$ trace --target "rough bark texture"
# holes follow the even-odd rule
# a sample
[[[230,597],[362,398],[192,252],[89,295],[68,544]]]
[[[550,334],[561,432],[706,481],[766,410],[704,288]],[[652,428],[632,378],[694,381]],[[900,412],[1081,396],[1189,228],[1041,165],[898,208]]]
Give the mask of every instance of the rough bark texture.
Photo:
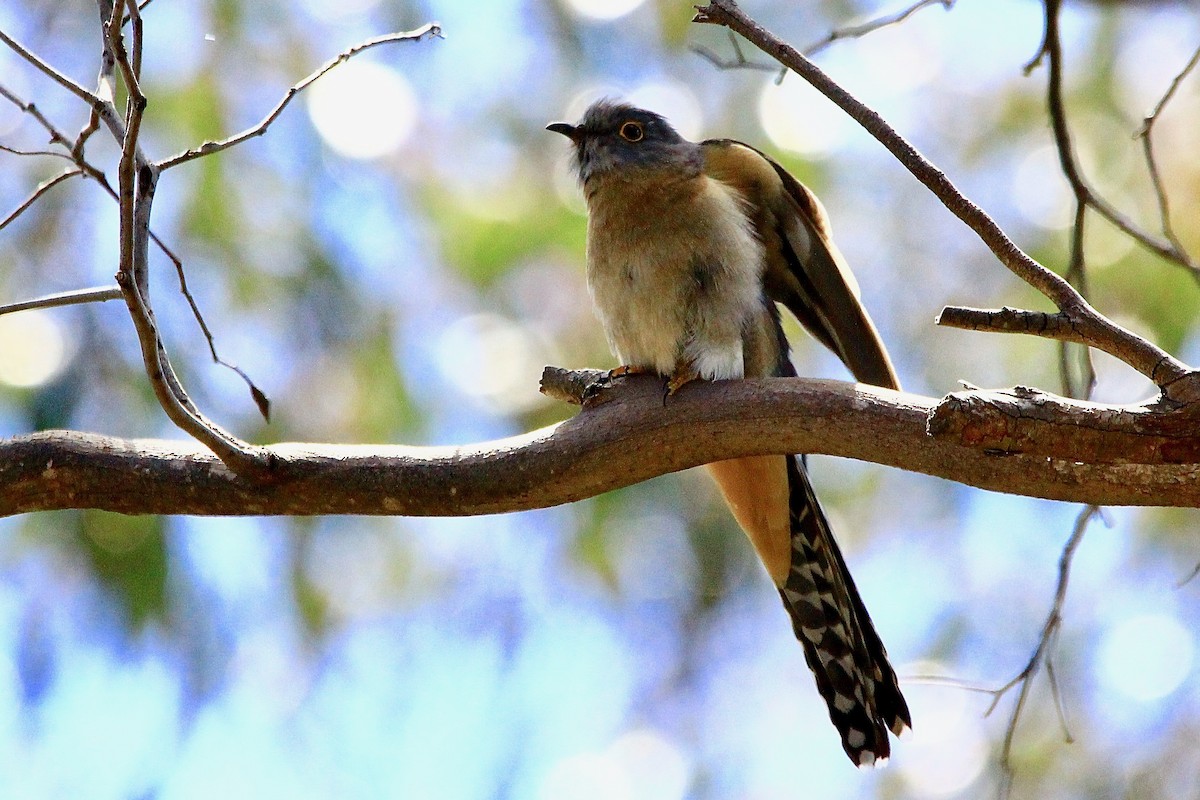
[[[475,515],[544,507],[574,501],[670,472],[726,458],[759,454],[801,452],[837,455],[920,472],[987,489],[1060,500],[1111,505],[1159,505],[1200,507],[1200,442],[1195,410],[1169,410],[1154,405],[1114,406],[1075,402],[1031,390],[956,393],[942,400],[827,380],[781,379],[688,384],[664,403],[659,380],[642,377],[623,379],[589,398],[580,414],[558,425],[515,438],[456,448],[282,444],[268,447],[272,477],[259,483],[236,475],[200,445],[190,441],[126,440],[78,432],[46,431],[0,442],[0,515],[64,508],[95,508],[134,514],[257,515],[365,514],[384,515]],[[547,372],[548,393],[567,398],[582,397],[580,373]]]

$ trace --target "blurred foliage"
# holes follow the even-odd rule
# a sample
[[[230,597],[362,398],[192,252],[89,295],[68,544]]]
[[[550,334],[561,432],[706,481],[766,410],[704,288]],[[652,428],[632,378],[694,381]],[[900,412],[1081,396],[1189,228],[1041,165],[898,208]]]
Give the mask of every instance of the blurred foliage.
[[[166,597],[167,590],[168,556],[165,542],[166,520],[158,517],[130,517],[99,512],[87,511],[76,516],[75,531],[93,573],[113,594],[125,611],[128,622],[135,629],[148,623],[162,621],[167,610]]]

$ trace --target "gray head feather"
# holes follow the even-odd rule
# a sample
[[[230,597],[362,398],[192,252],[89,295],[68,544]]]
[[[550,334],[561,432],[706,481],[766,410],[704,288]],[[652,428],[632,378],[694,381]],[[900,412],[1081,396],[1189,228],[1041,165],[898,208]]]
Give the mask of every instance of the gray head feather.
[[[650,170],[657,171],[673,169],[693,174],[700,170],[701,154],[699,146],[686,140],[660,115],[631,105],[603,99],[587,108],[579,125],[553,124],[547,129],[567,135],[575,146],[575,160],[581,182],[585,184],[597,177],[619,177],[634,179]]]

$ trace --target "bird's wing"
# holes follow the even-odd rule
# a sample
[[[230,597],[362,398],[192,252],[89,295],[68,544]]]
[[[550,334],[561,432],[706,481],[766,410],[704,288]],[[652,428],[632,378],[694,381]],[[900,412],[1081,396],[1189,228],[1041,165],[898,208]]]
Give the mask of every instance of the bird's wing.
[[[706,174],[734,188],[742,197],[765,251],[766,263],[764,282],[767,296],[788,308],[809,333],[835,353],[859,381],[882,387],[899,389],[898,379],[884,346],[869,315],[859,299],[857,283],[832,240],[828,219],[818,199],[778,163],[751,147],[732,140],[710,140],[702,143]]]

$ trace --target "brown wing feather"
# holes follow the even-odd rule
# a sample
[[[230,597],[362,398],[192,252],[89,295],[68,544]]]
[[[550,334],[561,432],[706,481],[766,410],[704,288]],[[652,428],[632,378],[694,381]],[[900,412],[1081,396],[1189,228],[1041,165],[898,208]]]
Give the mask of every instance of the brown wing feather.
[[[787,307],[811,334],[836,354],[859,381],[898,390],[899,383],[891,361],[871,319],[859,299],[854,279],[832,240],[828,219],[818,199],[778,163],[751,147],[732,140],[710,140],[703,143],[706,173],[741,192],[767,255],[764,282],[768,296]]]

